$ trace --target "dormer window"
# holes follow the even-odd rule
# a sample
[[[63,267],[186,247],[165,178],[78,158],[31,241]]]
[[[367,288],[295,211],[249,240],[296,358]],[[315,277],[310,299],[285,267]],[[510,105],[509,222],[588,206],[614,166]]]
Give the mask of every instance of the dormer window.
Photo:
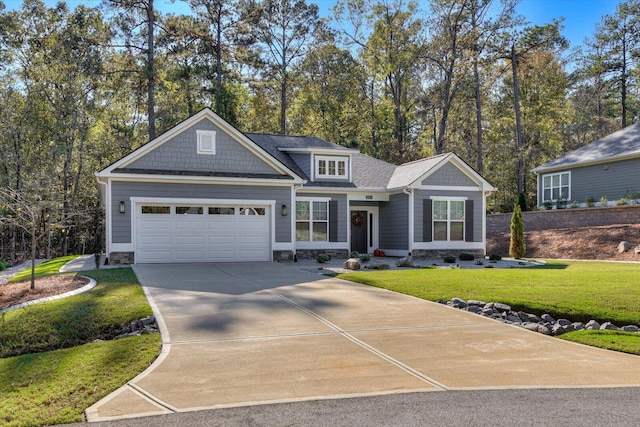
[[[348,179],[348,157],[344,156],[315,156],[315,164],[316,178],[339,179]]]
[[[216,155],[216,132],[214,131],[197,130],[197,154],[212,155]]]

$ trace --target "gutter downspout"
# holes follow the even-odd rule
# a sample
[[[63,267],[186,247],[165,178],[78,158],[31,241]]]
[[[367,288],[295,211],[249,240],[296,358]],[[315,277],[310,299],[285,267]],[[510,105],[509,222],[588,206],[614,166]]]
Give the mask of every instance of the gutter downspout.
[[[414,203],[415,205],[414,189],[410,188],[404,188],[402,192],[409,196],[409,206],[408,219],[409,223],[408,232],[409,236],[408,237],[408,251],[411,256],[413,251],[414,237],[414,226],[415,228],[414,219]]]

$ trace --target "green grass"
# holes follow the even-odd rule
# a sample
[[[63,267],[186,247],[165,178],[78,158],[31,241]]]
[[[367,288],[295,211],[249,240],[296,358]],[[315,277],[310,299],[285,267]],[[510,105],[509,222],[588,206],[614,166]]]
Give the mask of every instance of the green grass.
[[[15,426],[32,426],[79,422],[83,411],[89,406],[124,384],[148,367],[160,352],[160,334],[154,334],[95,343],[91,342],[102,333],[153,313],[131,268],[82,272],[97,280],[98,284],[93,290],[71,297],[8,312],[0,320],[0,347],[4,355],[17,354],[23,355],[0,359],[0,425]],[[50,348],[63,348],[49,352]]]
[[[514,309],[539,314],[548,313],[554,317],[586,322],[592,318],[600,322],[609,321],[620,326],[628,324],[640,325],[640,295],[638,291],[638,278],[640,274],[640,265],[634,264],[595,262],[566,262],[552,261],[545,266],[507,269],[430,269],[371,271],[340,274],[340,278],[402,293],[433,301],[448,300],[454,297],[506,303]],[[603,347],[617,350],[621,345],[607,344],[607,341],[620,341],[622,335],[607,333],[597,334]],[[635,335],[630,340],[635,350],[629,352],[640,351],[640,335]],[[572,334],[571,339],[578,341],[581,334]]]
[[[82,412],[88,407],[124,384],[148,367],[159,354],[160,342],[160,334],[152,334],[117,340],[87,344],[67,349],[0,359],[0,384],[1,406],[0,425],[7,426],[34,426],[82,422]]]
[[[640,339],[637,333],[607,330],[601,331],[600,330],[594,331],[580,331],[563,334],[560,338],[570,341],[616,351],[640,355]]]
[[[97,270],[82,273],[97,280],[98,285],[90,291],[66,298],[42,304],[37,304],[0,315],[0,357],[5,357],[72,347],[100,338],[107,334],[119,329],[133,320],[151,315],[152,311],[134,274],[130,268]]]
[[[70,255],[49,260],[40,264],[35,267],[35,276],[38,277],[48,276],[52,275],[59,274],[59,269],[68,262],[78,257],[80,255]],[[28,268],[11,278],[7,283],[14,283],[31,279],[31,268]]]

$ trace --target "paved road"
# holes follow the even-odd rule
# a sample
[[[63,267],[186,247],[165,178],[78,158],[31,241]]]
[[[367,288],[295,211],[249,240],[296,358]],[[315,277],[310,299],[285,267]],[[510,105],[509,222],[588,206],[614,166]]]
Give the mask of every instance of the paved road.
[[[405,406],[416,420],[438,419],[446,410],[460,412],[461,419],[467,419],[479,405],[486,405],[497,418],[518,419],[530,403],[543,402],[550,407],[558,407],[557,416],[577,415],[563,392],[524,391],[530,388],[572,388],[640,386],[640,357],[582,346],[520,329],[441,305],[379,289],[325,277],[276,263],[248,264],[148,265],[134,267],[159,316],[164,342],[163,353],[152,368],[86,411],[90,421],[107,421],[118,418],[243,406],[250,408],[212,413],[213,418],[230,416],[240,425],[254,416],[267,419],[273,415],[261,405],[337,398],[333,403],[325,401],[279,406],[277,411],[301,412],[296,422],[323,417],[325,408],[342,408],[328,411],[335,415],[342,411],[350,415],[334,421],[348,425],[351,416],[372,417],[373,422],[401,416]],[[585,396],[589,406],[581,410],[590,414],[602,406],[594,391],[570,390],[571,396]],[[469,390],[492,390],[493,401]],[[542,405],[530,415],[540,415]],[[378,404],[387,409],[373,411]],[[394,394],[383,398],[369,396]]]
[[[162,427],[185,426],[195,427],[234,426],[270,427],[274,426],[337,427],[349,426],[388,427],[399,426],[494,427],[531,426],[600,427],[604,426],[633,427],[640,425],[640,388],[618,388],[590,389],[533,389],[469,391],[451,391],[444,393],[413,393],[253,406],[191,412],[95,423],[88,425],[99,427]]]

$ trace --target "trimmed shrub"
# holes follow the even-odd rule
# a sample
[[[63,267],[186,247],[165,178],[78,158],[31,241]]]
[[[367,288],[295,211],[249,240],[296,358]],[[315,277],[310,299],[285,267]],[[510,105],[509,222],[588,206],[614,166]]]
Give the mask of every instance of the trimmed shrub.
[[[361,254],[359,257],[359,259],[363,262],[368,262],[370,260],[370,256],[367,254]]]
[[[443,259],[444,262],[447,263],[455,263],[456,261],[456,257],[452,256],[445,256]]]
[[[591,196],[587,196],[589,197],[586,197],[585,202],[586,207],[593,207],[595,203],[595,198]]]
[[[460,253],[458,258],[462,261],[471,261],[475,259],[475,257],[473,254],[467,253]]]
[[[317,255],[316,259],[318,263],[323,263],[327,262],[331,260],[331,256],[327,254],[323,253]]]
[[[352,251],[350,254],[350,258],[359,258],[360,255],[359,254],[357,251]]]
[[[489,256],[489,260],[492,261],[498,261],[502,260],[502,257],[500,255],[496,254],[492,254]]]

